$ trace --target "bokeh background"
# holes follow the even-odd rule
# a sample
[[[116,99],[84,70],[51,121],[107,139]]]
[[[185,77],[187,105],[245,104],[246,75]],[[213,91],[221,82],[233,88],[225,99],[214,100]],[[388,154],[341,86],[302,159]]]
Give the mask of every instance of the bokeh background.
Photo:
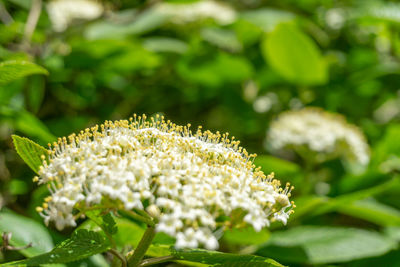
[[[275,171],[276,177],[296,185],[292,195],[298,207],[286,226],[277,223],[257,234],[250,230],[229,232],[223,237],[221,251],[262,254],[290,266],[324,265],[363,266],[400,266],[400,186],[398,174],[400,167],[400,4],[396,1],[360,0],[307,0],[157,1],[21,0],[0,0],[0,61],[19,60],[34,62],[48,71],[48,75],[30,75],[0,85],[0,207],[9,215],[0,217],[0,230],[5,231],[12,224],[23,231],[13,237],[22,245],[34,230],[25,224],[32,223],[54,242],[64,239],[68,233],[44,228],[35,210],[46,190],[32,183],[33,173],[16,154],[11,139],[12,134],[26,136],[42,145],[106,120],[125,119],[134,113],[151,115],[160,114],[179,124],[203,125],[205,129],[225,131],[236,137],[247,150],[260,156],[255,162],[267,172]],[[312,174],[316,181],[311,190],[304,192],[306,170],[301,157],[271,154],[266,137],[270,123],[283,111],[300,109],[308,105],[344,115],[348,122],[357,125],[366,136],[371,149],[371,162],[364,168],[352,168],[339,157],[317,165]],[[3,261],[32,255],[29,251],[2,252]],[[96,266],[106,265],[103,256],[81,263]]]

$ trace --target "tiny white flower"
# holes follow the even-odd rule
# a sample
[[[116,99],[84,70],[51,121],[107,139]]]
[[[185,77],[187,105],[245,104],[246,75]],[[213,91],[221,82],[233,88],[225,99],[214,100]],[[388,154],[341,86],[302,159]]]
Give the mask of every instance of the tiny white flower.
[[[251,155],[244,149],[239,146],[239,142],[228,138],[227,134],[213,133],[199,130],[192,134],[188,126],[178,126],[159,117],[148,122],[144,117],[135,117],[128,121],[106,122],[102,125],[83,131],[79,134],[60,139],[49,152],[50,162],[44,161],[35,180],[41,183],[47,183],[51,195],[38,210],[46,223],[53,221],[59,230],[67,226],[76,226],[74,215],[78,209],[93,208],[105,202],[117,209],[130,210],[134,208],[143,210],[157,220],[156,231],[176,237],[176,247],[195,247],[202,246],[208,249],[217,249],[218,243],[215,233],[220,232],[228,225],[243,224],[247,223],[259,231],[273,220],[286,221],[294,206],[288,199],[291,189],[289,185],[282,189],[279,181],[273,179],[273,174],[267,176],[252,164],[255,155]],[[219,221],[220,217],[228,219],[233,211],[237,215],[231,224]]]

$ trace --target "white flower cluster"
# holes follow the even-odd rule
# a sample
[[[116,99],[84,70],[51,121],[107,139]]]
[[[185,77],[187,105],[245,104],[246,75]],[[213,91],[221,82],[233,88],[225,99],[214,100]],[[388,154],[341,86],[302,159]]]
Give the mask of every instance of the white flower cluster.
[[[356,126],[350,124],[340,115],[327,112],[317,108],[305,108],[301,110],[285,112],[279,115],[277,119],[271,123],[270,128],[267,134],[267,141],[273,150],[280,150],[286,148],[297,148],[303,146],[310,150],[321,154],[328,157],[343,156],[350,160],[356,161],[360,164],[365,165],[369,164],[369,147],[364,136]]]
[[[214,19],[218,23],[224,25],[229,24],[235,21],[237,15],[234,9],[228,5],[218,2],[211,0],[204,0],[202,1],[197,1],[193,3],[180,4],[168,3],[161,3],[155,6],[155,10],[161,14],[168,15],[173,23],[181,24],[209,18]]]
[[[79,134],[60,139],[49,152],[49,162],[44,161],[39,171],[39,177],[35,177],[34,181],[47,184],[52,195],[45,199],[43,206],[37,209],[46,222],[53,221],[58,229],[75,225],[76,208],[90,208],[108,203],[125,210],[144,210],[157,221],[156,231],[163,232],[177,238],[176,247],[194,247],[203,246],[208,249],[214,249],[218,247],[215,231],[230,227],[252,225],[257,232],[275,220],[285,223],[293,211],[294,203],[289,201],[291,188],[287,184],[285,189],[281,188],[279,180],[273,180],[273,174],[267,176],[252,164],[253,157],[232,138],[228,138],[228,134],[212,133],[208,131],[202,132],[200,127],[194,134],[189,130],[189,126],[178,126],[158,116],[148,121],[144,116],[114,122],[106,121],[103,125],[87,129]]]
[[[103,12],[103,6],[98,2],[94,0],[54,0],[47,3],[47,9],[49,17],[52,23],[53,29],[58,32],[61,32],[67,29],[68,25],[75,19],[82,19],[89,20],[94,19],[100,16]]]

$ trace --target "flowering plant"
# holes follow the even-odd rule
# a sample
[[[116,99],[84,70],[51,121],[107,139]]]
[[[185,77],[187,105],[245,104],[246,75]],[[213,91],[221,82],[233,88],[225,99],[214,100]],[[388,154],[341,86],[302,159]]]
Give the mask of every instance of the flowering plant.
[[[156,232],[163,232],[176,240],[173,248],[180,249],[203,247],[210,250],[218,249],[218,239],[226,228],[242,228],[248,225],[259,231],[274,221],[280,221],[286,224],[288,217],[293,211],[294,204],[289,199],[292,188],[288,183],[283,189],[272,173],[267,176],[253,164],[254,154],[250,154],[243,148],[239,146],[239,142],[225,134],[202,131],[200,126],[195,133],[190,130],[190,123],[186,126],[179,126],[159,116],[147,120],[146,116],[135,116],[127,120],[109,121],[65,138],[59,138],[41,158],[42,162],[38,169],[38,174],[33,180],[48,187],[50,194],[37,209],[47,225],[54,222],[56,228],[61,230],[68,226],[76,227],[79,219],[90,215],[93,210],[98,210],[109,215],[102,220],[114,226],[110,212],[116,216],[125,216],[147,225],[147,230],[133,253],[128,253],[126,257],[113,248],[113,252],[121,259],[123,265],[136,266],[140,264]],[[102,226],[111,244],[114,230]],[[99,226],[108,224],[104,222]]]

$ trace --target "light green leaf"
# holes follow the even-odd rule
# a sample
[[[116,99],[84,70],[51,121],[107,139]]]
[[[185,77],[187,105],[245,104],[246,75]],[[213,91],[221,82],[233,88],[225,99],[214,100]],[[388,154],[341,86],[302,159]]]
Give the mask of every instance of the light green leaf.
[[[341,206],[336,210],[339,212],[354,217],[363,219],[370,222],[383,226],[400,226],[400,211],[394,208],[380,203],[376,201],[371,199],[367,199],[345,204]]]
[[[223,240],[229,243],[229,244],[250,245],[257,245],[261,244],[265,242],[269,239],[270,233],[268,230],[264,229],[258,232],[255,231],[253,227],[249,227],[245,228],[239,229],[226,230],[223,236]]]
[[[294,199],[296,206],[295,213],[293,213],[290,217],[290,222],[292,222],[300,218],[306,217],[312,215],[315,210],[320,207],[325,205],[329,200],[329,198],[320,196],[313,196],[308,195],[300,197]]]
[[[47,143],[55,140],[56,138],[40,120],[30,113],[24,110],[19,110],[12,108],[4,106],[0,106],[0,114],[4,120],[8,122],[12,127],[21,132],[29,136],[33,136],[38,138],[45,143]]]
[[[272,233],[270,240],[259,248],[257,254],[262,256],[273,257],[281,261],[296,263],[319,264],[344,262],[367,257],[372,257],[382,255],[396,247],[396,242],[389,238],[376,232],[352,228],[316,226],[300,226],[286,231],[281,231]]]
[[[98,226],[108,235],[113,235],[117,233],[118,232],[118,228],[114,219],[111,213],[112,212],[105,213],[107,214],[101,213],[104,211],[100,209],[96,210],[84,211],[84,214],[89,218]]]
[[[210,28],[206,28],[202,29],[201,34],[204,40],[221,48],[233,52],[238,52],[242,50],[242,45],[239,41],[234,31],[213,27],[208,27]]]
[[[120,12],[119,16],[126,21],[126,18],[124,19],[125,14],[123,13],[129,14],[130,18],[134,18],[134,20],[130,19],[129,23],[115,23],[107,21],[101,21],[93,24],[88,27],[84,34],[86,38],[91,40],[98,39],[111,39],[122,38],[128,35],[137,35],[145,33],[153,30],[159,27],[164,24],[168,17],[154,9],[149,9],[144,12],[137,12],[132,10],[124,12]]]
[[[245,20],[259,27],[263,30],[267,32],[274,30],[276,26],[283,22],[287,23],[292,21],[297,17],[292,13],[287,11],[270,8],[261,8],[243,12],[240,17]]]
[[[211,251],[200,249],[187,249],[183,250],[172,250],[172,255],[175,259],[206,264],[210,266],[221,266],[254,267],[280,267],[284,266],[273,260],[259,256],[249,255],[243,255]]]
[[[353,13],[353,18],[354,17],[362,21],[370,22],[375,23],[380,22],[393,23],[397,24],[400,23],[400,7],[399,3],[388,3],[377,1],[373,2],[367,2],[368,4]]]
[[[31,6],[32,2],[32,0],[8,0],[8,1],[17,5],[27,10],[29,10]]]
[[[290,82],[301,85],[317,85],[326,83],[328,78],[327,71],[327,67],[316,44],[306,35],[294,26],[287,24],[279,24],[275,30],[268,34],[266,39],[262,43],[261,47],[264,58],[269,63],[271,67]]]
[[[2,211],[0,214],[0,232],[12,233],[12,236],[10,242],[11,245],[17,247],[22,247],[32,243],[32,247],[18,251],[22,254],[27,257],[32,257],[42,253],[45,253],[53,248],[53,242],[51,237],[46,228],[41,224],[29,218],[9,212]]]
[[[338,209],[355,201],[364,199],[386,191],[400,184],[398,177],[397,177],[378,185],[362,190],[357,191],[353,193],[342,195],[335,198],[325,199],[319,207],[315,207],[314,212],[313,210],[312,215],[319,215],[330,212],[336,211]]]
[[[0,266],[19,265],[32,266],[36,266],[45,264],[58,263],[65,263],[87,258],[90,256],[101,253],[109,249],[109,245],[106,240],[101,234],[97,232],[81,229],[76,232],[68,239],[64,241],[58,245],[51,251],[47,253],[43,254],[27,259],[23,260],[0,265]]]
[[[123,218],[115,218],[118,226],[118,231],[114,237],[114,239],[118,246],[123,247],[127,245],[132,245],[130,246],[136,247],[139,242],[141,239],[145,230],[137,224],[127,219]]]
[[[178,39],[165,37],[150,37],[143,40],[143,47],[148,50],[155,52],[168,52],[173,53],[182,54],[186,52],[188,48],[188,45],[184,42]]]
[[[46,158],[48,154],[47,150],[43,147],[30,140],[26,138],[15,135],[12,135],[13,142],[17,152],[24,161],[34,172],[38,173],[39,167],[43,164],[43,160],[41,158],[42,155],[45,155]]]
[[[266,173],[269,173],[273,171],[276,175],[278,177],[281,179],[283,177],[289,177],[297,174],[300,173],[300,167],[296,164],[292,162],[275,157],[267,155],[261,155],[256,157],[254,162],[257,166],[261,166],[263,171]]]
[[[28,61],[18,60],[9,60],[0,63],[0,85],[2,85],[29,75],[36,74],[43,74],[47,75],[49,73],[43,67],[39,66],[34,63]]]
[[[249,61],[245,58],[224,53],[219,53],[216,57],[201,64],[197,62],[190,63],[183,61],[179,62],[177,66],[177,70],[179,74],[183,79],[209,87],[217,87],[225,84],[242,82],[250,78],[254,71],[253,67]]]

